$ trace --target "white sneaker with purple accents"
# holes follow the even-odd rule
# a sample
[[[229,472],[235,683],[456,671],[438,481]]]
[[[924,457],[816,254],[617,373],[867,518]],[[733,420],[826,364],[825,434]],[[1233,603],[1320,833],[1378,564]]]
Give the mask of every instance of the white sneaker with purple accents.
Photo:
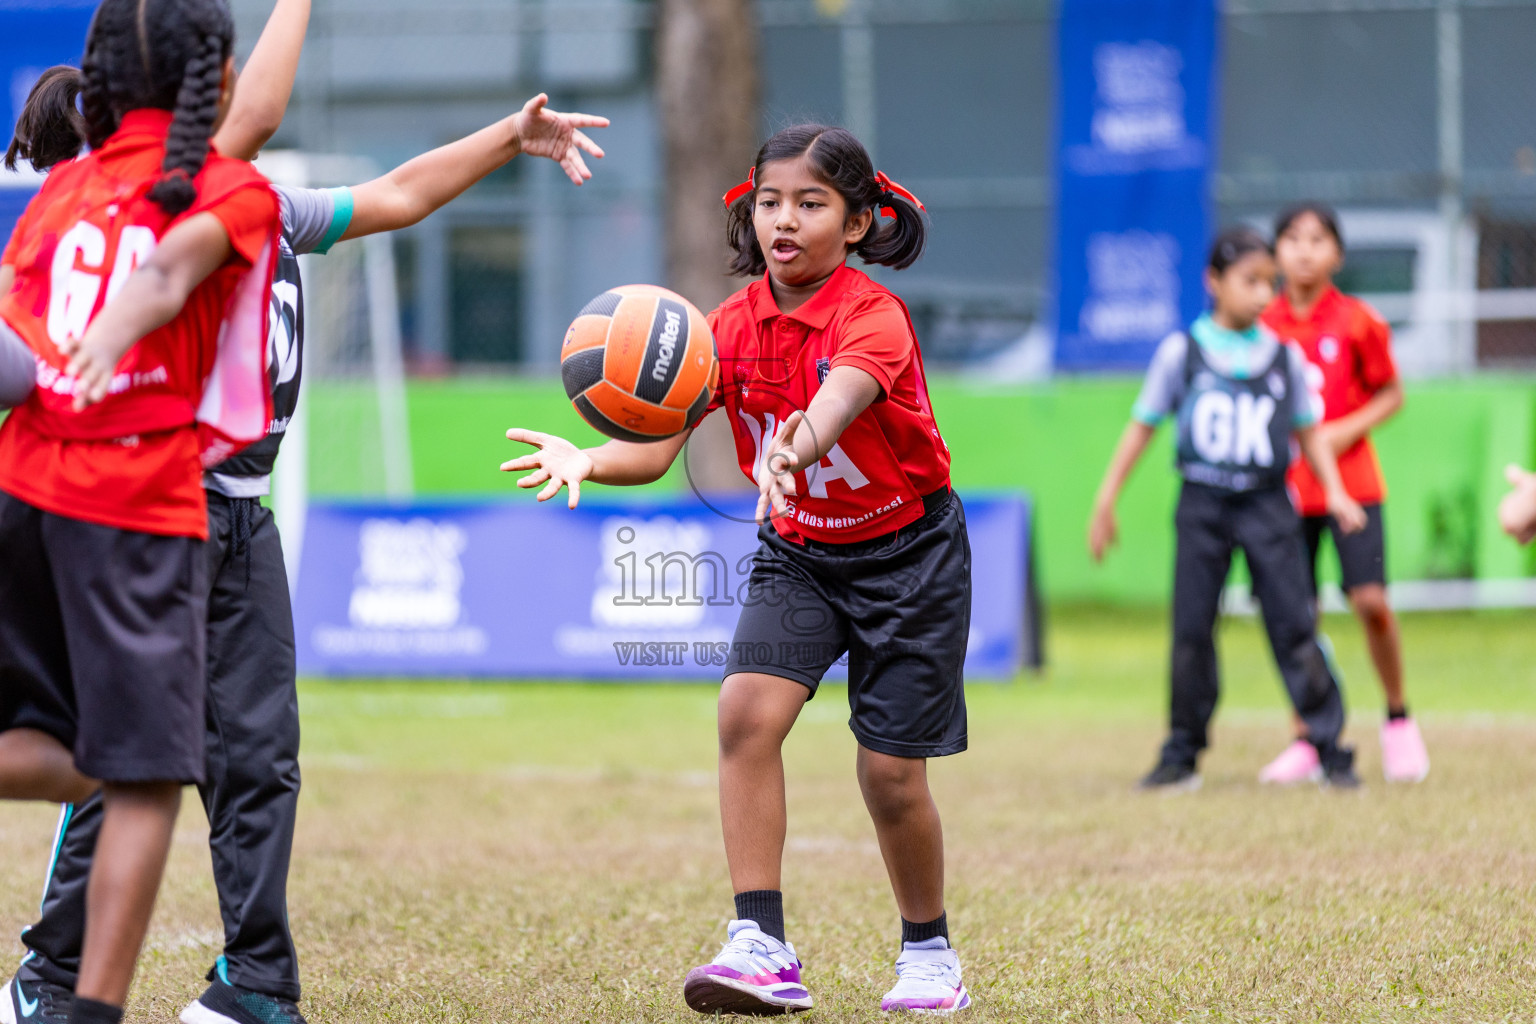
[[[942,936],[920,942],[903,943],[903,951],[896,962],[897,983],[883,998],[880,1009],[887,1011],[949,1014],[970,1006],[970,997],[962,982],[961,968],[957,954]]]
[[[812,1000],[800,977],[801,965],[793,947],[759,930],[755,921],[734,919],[728,926],[728,942],[710,963],[692,969],[685,978],[684,994],[687,1005],[698,1012],[709,1014],[773,1014],[805,1011],[812,1007]]]

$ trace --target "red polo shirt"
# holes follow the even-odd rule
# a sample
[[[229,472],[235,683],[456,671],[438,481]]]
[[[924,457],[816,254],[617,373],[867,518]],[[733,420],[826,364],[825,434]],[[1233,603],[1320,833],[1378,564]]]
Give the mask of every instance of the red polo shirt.
[[[1398,378],[1390,346],[1391,327],[1366,303],[1329,287],[1305,317],[1298,316],[1282,293],[1265,312],[1261,320],[1284,340],[1297,343],[1309,362],[1308,372],[1321,395],[1324,404],[1322,422],[1334,421],[1359,409],[1380,389]],[[1377,504],[1386,498],[1386,489],[1374,446],[1368,436],[1338,456],[1339,471],[1347,493],[1362,505]],[[1296,459],[1290,468],[1289,481],[1302,515],[1323,515],[1327,510],[1323,488],[1304,459]]]
[[[791,412],[806,409],[832,367],[854,366],[874,376],[881,388],[881,396],[852,421],[817,467],[796,475],[797,494],[790,497],[791,512],[772,521],[783,537],[842,543],[860,541],[895,530],[922,517],[922,497],[949,486],[950,456],[932,414],[920,352],[906,307],[898,297],[859,271],[842,265],[815,295],[791,314],[779,311],[766,275],[730,297],[708,316],[721,359],[721,384],[710,407],[727,409],[742,472],[755,483],[764,447]]]

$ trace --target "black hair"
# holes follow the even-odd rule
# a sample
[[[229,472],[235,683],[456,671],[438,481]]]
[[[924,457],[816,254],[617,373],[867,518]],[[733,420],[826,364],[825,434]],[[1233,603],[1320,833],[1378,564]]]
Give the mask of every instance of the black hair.
[[[776,133],[759,150],[753,170],[754,180],[760,180],[765,163],[806,156],[813,175],[842,195],[850,219],[866,211],[889,207],[896,216],[884,226],[877,214],[869,230],[852,248],[865,262],[904,269],[921,257],[926,244],[927,225],[922,209],[878,183],[868,151],[853,134],[842,128],[810,123],[791,126]],[[756,238],[753,217],[756,193],[754,188],[727,209],[727,240],[734,254],[728,265],[732,275],[761,275],[768,264]]]
[[[1232,266],[1247,256],[1257,252],[1273,255],[1271,244],[1259,231],[1247,226],[1234,226],[1223,229],[1216,237],[1209,252],[1207,267],[1219,277]]]
[[[1331,206],[1319,201],[1308,200],[1291,205],[1283,209],[1276,218],[1274,228],[1274,236],[1276,241],[1289,230],[1299,218],[1309,214],[1316,217],[1325,230],[1333,237],[1341,253],[1345,249],[1337,213]]]
[[[72,66],[61,65],[45,70],[32,88],[16,125],[15,133],[3,157],[4,168],[15,171],[18,159],[25,160],[40,172],[77,155],[83,143],[86,123],[76,104],[82,85],[81,72]]]
[[[234,25],[226,0],[103,0],[93,17],[78,78],[83,142],[97,149],[116,131],[123,113],[144,107],[173,111],[161,176],[148,196],[172,217],[186,210],[197,199],[193,179],[203,167],[218,114],[224,66],[233,49]],[[41,96],[35,89],[23,118],[31,111],[39,123],[54,124],[64,116],[65,89],[56,88]],[[62,146],[43,155],[54,156],[68,147]],[[78,152],[80,139],[64,159]],[[71,93],[66,106],[73,110],[74,97]],[[39,108],[32,112],[32,98],[38,99]],[[36,152],[33,137],[25,143]]]

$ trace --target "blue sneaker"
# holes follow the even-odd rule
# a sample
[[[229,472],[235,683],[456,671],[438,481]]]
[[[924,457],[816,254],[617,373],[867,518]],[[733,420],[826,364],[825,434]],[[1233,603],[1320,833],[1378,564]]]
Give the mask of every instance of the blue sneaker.
[[[180,1015],[181,1024],[308,1024],[294,1003],[217,980],[199,997],[185,1008]]]
[[[67,1024],[73,999],[73,992],[68,988],[46,981],[23,979],[18,971],[7,984],[5,995],[0,1001],[0,1024]]]

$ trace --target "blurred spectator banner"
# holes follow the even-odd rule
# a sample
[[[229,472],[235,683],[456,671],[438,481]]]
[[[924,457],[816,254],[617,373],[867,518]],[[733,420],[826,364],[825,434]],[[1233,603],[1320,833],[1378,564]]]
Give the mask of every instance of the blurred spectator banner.
[[[1202,269],[1210,231],[1209,178],[1214,157],[1217,14],[1216,0],[1063,0],[1059,25],[1059,150],[1057,156],[1057,367],[1066,370],[1128,370],[1144,368],[1159,340],[1193,320],[1203,307]]]
[[[50,66],[66,63],[78,66],[95,4],[93,0],[6,0],[0,6],[0,84],[4,84],[6,109],[5,140],[9,142],[28,95],[41,72]],[[0,180],[0,240],[7,240],[38,183],[36,178]],[[0,172],[0,179],[10,177]]]
[[[563,495],[549,504],[513,503],[413,506],[311,505],[307,519],[295,606],[299,672],[308,675],[720,680],[758,542],[752,518],[755,495],[704,502],[565,507]],[[1031,575],[1030,506],[1024,498],[1013,496],[969,499],[965,502],[973,560],[973,609],[966,670],[975,678],[1006,678],[1039,659],[1038,627]],[[828,675],[846,679],[846,661]],[[757,652],[770,664],[773,650]]]
[[[0,171],[0,248],[6,243],[40,183],[40,179],[17,177],[13,180],[6,180],[8,176]]]

